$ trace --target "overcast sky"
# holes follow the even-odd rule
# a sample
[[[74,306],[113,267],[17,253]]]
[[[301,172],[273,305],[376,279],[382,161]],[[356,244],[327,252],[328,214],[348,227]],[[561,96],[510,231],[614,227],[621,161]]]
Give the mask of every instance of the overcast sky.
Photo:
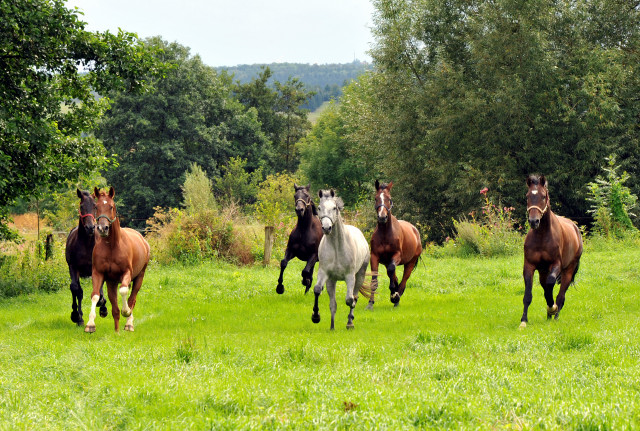
[[[373,7],[369,0],[149,0],[67,0],[66,4],[68,8],[78,7],[85,15],[80,18],[87,23],[87,30],[117,32],[118,28],[135,33],[141,38],[160,35],[164,40],[178,43],[191,49],[191,55],[199,54],[205,64],[216,67],[243,64],[290,62],[315,64],[348,63],[356,60],[371,61],[367,53],[373,40],[371,33]]]

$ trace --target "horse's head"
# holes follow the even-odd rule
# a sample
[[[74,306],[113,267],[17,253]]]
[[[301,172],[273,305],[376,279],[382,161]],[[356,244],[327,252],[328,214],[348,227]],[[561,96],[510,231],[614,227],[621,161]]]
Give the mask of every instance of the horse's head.
[[[313,203],[309,192],[310,186],[309,184],[305,186],[299,186],[294,183],[294,187],[295,191],[294,195],[295,203],[295,210],[298,217],[302,217],[305,215],[305,211],[311,207],[313,207]]]
[[[388,184],[380,183],[377,179],[375,182],[376,191],[375,200],[375,208],[377,213],[378,223],[386,224],[389,218],[393,206],[393,202],[391,198],[390,191],[393,185],[393,181]]]
[[[96,186],[94,190],[95,201],[96,205],[96,214],[97,230],[99,235],[104,238],[109,236],[111,225],[117,218],[117,214],[114,199],[115,191],[111,186],[108,193],[99,190]]]
[[[80,200],[79,210],[79,214],[80,222],[83,226],[85,230],[88,235],[92,235],[94,234],[96,218],[95,217],[96,206],[93,197],[87,192],[81,191],[77,188],[77,195]]]
[[[547,183],[544,175],[530,175],[527,179],[528,192],[527,193],[527,210],[530,227],[534,229],[539,227],[542,218],[549,208],[549,195],[547,187]]]
[[[325,235],[330,234],[334,225],[339,221],[340,213],[344,208],[344,204],[341,198],[335,196],[334,189],[328,190],[320,190],[318,194],[320,198],[320,202],[318,208],[318,216],[321,222],[323,231]]]

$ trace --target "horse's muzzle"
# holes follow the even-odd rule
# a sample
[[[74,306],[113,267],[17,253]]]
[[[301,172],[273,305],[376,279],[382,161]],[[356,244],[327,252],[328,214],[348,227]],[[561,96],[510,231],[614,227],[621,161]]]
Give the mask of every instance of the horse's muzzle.
[[[388,216],[386,214],[384,217],[378,216],[378,223],[382,224],[386,224],[388,220]]]
[[[325,234],[330,234],[332,230],[332,226],[325,227],[323,224],[322,229],[324,234],[327,235]]]
[[[530,218],[529,219],[529,223],[532,229],[536,229],[539,227],[540,223],[540,219]]]
[[[109,234],[109,226],[105,225],[98,225],[97,227],[97,231],[101,238],[102,237],[107,237]]]
[[[296,211],[297,216],[300,217],[304,216],[305,210],[305,208],[303,207],[296,207],[295,211]]]

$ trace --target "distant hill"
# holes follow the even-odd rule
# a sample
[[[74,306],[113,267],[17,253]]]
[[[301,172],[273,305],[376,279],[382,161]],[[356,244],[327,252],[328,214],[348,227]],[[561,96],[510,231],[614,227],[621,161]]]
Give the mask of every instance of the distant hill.
[[[358,61],[344,64],[328,64],[320,65],[316,64],[282,63],[243,65],[231,67],[217,67],[218,71],[226,70],[229,74],[234,76],[234,80],[244,84],[257,77],[264,67],[269,67],[273,74],[271,79],[283,83],[287,81],[289,77],[297,78],[306,85],[307,89],[316,93],[304,108],[314,111],[325,102],[338,97],[342,94],[342,87],[366,71],[372,68],[371,64]]]

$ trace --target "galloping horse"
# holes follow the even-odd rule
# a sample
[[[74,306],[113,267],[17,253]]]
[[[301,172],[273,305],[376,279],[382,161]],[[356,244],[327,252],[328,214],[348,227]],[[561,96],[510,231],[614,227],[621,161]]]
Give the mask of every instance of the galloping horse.
[[[372,309],[375,301],[374,297],[378,284],[377,276],[379,263],[385,266],[390,280],[390,301],[398,306],[400,298],[404,293],[407,281],[411,274],[422,252],[422,246],[419,232],[411,223],[398,219],[391,214],[393,203],[390,193],[393,183],[381,184],[376,179],[375,184],[376,189],[375,204],[378,222],[371,239],[371,270],[373,274],[372,279],[371,294],[367,308]],[[403,277],[399,285],[395,271],[398,265],[404,265]]]
[[[148,244],[141,234],[132,229],[120,227],[120,223],[113,198],[115,194],[112,186],[107,194],[95,188],[97,230],[98,234],[93,252],[92,267],[93,290],[91,299],[92,304],[88,322],[85,328],[85,332],[95,332],[95,308],[99,298],[98,293],[106,280],[115,326],[115,331],[119,333],[119,320],[118,291],[122,297],[123,303],[122,315],[127,318],[125,330],[134,331],[132,310],[135,306],[137,294],[141,287],[145,271],[149,261],[150,249]],[[131,294],[127,299],[130,282],[134,282]],[[116,290],[119,283],[121,284],[119,291]]]
[[[571,220],[555,215],[551,210],[546,180],[544,176],[530,175],[527,180],[528,191],[527,196],[527,211],[531,229],[526,236],[524,244],[524,265],[523,274],[525,286],[525,290],[523,302],[524,308],[520,327],[525,328],[528,321],[527,312],[532,300],[532,283],[534,271],[538,270],[540,283],[544,290],[544,294],[547,304],[547,319],[553,316],[557,319],[565,301],[565,293],[569,286],[573,282],[578,269],[583,247],[582,237],[578,228]],[[559,291],[554,304],[553,295],[554,285],[560,281]]]
[[[79,326],[84,326],[84,322],[82,310],[83,291],[80,282],[80,277],[85,278],[92,276],[92,254],[95,243],[94,228],[95,230],[95,220],[94,216],[95,204],[93,197],[88,192],[84,192],[77,189],[77,195],[80,200],[78,225],[71,230],[66,241],[65,255],[69,270],[71,281],[70,288],[72,295],[72,307],[71,320]],[[100,307],[100,317],[106,317],[107,313],[106,302],[101,288],[98,304]]]
[[[363,285],[366,272],[370,258],[369,246],[362,232],[354,226],[344,224],[340,213],[343,209],[344,205],[341,199],[335,196],[333,189],[319,191],[320,202],[318,212],[324,234],[318,248],[319,266],[316,285],[314,287],[315,300],[312,317],[313,323],[319,323],[320,319],[318,304],[318,300],[325,283],[330,300],[331,320],[331,330],[334,330],[334,318],[337,307],[335,297],[336,284],[337,280],[345,280],[347,285],[346,304],[351,308],[348,317],[347,329],[353,329],[353,310],[356,304],[359,292],[368,297],[367,290]]]
[[[284,294],[283,275],[289,261],[295,257],[308,263],[302,272],[302,284],[306,286],[305,295],[311,286],[314,268],[318,260],[318,246],[323,235],[321,224],[317,217],[317,210],[313,202],[309,193],[309,185],[305,186],[299,186],[294,183],[295,195],[294,193],[295,205],[295,209],[297,216],[297,224],[290,234],[287,245],[284,258],[281,262],[281,269],[276,290],[278,294]]]

